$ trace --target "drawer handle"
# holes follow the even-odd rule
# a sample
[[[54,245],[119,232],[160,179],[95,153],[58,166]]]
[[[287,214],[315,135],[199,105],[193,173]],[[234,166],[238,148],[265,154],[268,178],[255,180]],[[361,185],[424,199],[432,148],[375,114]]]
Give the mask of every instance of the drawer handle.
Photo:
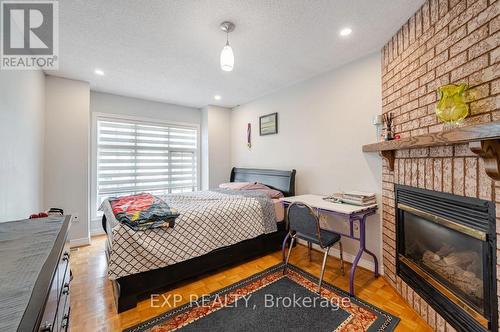
[[[63,317],[61,325],[62,328],[66,328],[69,324],[69,314],[65,314]]]
[[[63,287],[63,289],[62,294],[66,295],[69,294],[69,285],[70,287],[69,283],[65,283]]]
[[[52,330],[52,324],[48,322],[45,322],[41,328],[40,329],[41,332],[51,332]]]

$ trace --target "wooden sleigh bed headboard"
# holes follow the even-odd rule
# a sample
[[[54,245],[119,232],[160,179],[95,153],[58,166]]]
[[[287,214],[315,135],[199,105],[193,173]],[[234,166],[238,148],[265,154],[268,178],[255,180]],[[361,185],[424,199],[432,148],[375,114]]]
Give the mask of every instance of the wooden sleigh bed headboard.
[[[296,169],[289,171],[265,169],[243,168],[238,168],[234,167],[231,172],[230,182],[256,182],[261,183],[279,191],[283,192],[285,197],[294,196],[295,194],[295,179]]]

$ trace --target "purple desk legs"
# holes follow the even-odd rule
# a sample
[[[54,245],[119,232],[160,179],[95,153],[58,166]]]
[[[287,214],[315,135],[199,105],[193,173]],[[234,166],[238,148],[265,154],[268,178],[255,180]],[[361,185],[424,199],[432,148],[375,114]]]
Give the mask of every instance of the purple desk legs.
[[[374,263],[374,273],[375,277],[379,277],[378,268],[378,261],[376,256],[370,251],[366,248],[366,224],[365,224],[367,216],[371,214],[366,214],[358,219],[360,224],[360,239],[359,237],[360,246],[357,254],[354,260],[350,271],[349,290],[350,295],[354,297],[354,282],[355,272],[363,252],[365,252],[373,257]],[[351,219],[350,222],[351,224],[355,221]]]
[[[354,280],[356,269],[363,253],[369,254],[374,259],[374,273],[375,277],[379,277],[378,260],[374,253],[373,253],[366,248],[366,220],[368,216],[375,214],[377,208],[375,207],[356,214],[348,215],[328,210],[320,209],[316,209],[318,213],[324,213],[334,215],[348,220],[350,224],[349,227],[349,234],[339,233],[341,236],[353,239],[359,241],[360,243],[359,249],[351,267],[349,279],[349,294],[354,297]],[[289,234],[287,234],[282,245],[282,252],[283,262],[285,259],[286,244],[289,239]],[[359,220],[359,238],[354,235],[354,222]],[[285,208],[287,205],[285,202]]]

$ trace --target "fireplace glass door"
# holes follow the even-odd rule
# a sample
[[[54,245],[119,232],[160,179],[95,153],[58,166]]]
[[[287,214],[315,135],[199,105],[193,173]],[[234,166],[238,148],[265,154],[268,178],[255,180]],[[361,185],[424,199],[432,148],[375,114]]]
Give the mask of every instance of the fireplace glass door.
[[[412,265],[416,265],[418,270],[423,270],[447,289],[476,309],[479,313],[484,314],[483,255],[483,241],[464,232],[453,228],[454,225],[448,225],[436,222],[430,218],[415,214],[404,210],[404,238],[403,259]]]
[[[477,332],[498,331],[496,252],[496,241],[495,204],[489,201],[401,185],[395,185],[396,223],[396,274],[440,315],[458,331],[472,331]]]

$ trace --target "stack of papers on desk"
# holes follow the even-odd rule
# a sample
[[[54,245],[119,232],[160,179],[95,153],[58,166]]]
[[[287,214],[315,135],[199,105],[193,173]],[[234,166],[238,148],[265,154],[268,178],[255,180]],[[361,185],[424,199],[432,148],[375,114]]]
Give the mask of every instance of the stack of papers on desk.
[[[338,199],[344,203],[349,204],[360,206],[367,206],[376,204],[376,197],[374,193],[363,192],[357,191],[349,191],[351,192],[346,192],[339,195]]]

